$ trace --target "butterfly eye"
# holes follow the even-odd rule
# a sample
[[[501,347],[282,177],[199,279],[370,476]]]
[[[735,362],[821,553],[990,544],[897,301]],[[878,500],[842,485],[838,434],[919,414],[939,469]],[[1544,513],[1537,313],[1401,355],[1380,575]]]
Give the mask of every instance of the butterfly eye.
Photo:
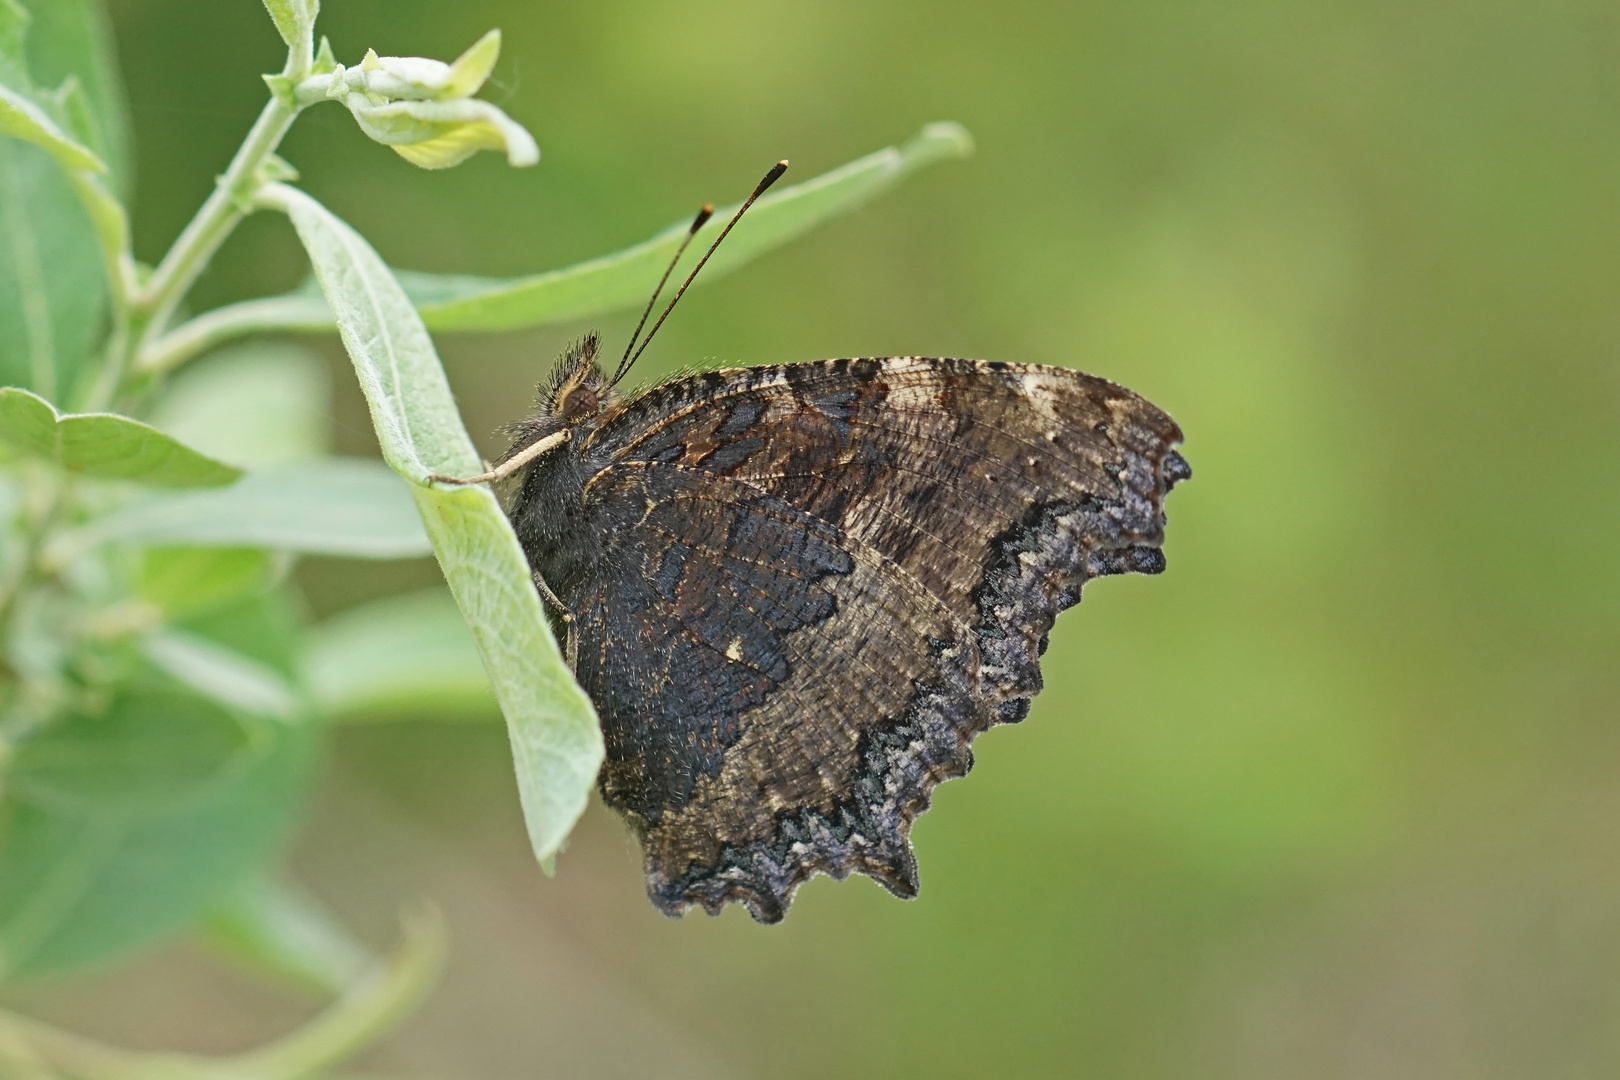
[[[560,413],[563,418],[569,420],[576,419],[595,414],[598,410],[598,399],[595,391],[583,386],[575,388],[566,395],[561,405]]]

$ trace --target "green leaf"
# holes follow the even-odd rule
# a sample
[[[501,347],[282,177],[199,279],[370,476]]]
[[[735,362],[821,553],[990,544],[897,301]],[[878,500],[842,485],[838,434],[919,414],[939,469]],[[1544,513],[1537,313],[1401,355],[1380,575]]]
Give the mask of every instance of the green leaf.
[[[0,83],[24,92],[31,88],[25,51],[25,41],[30,18],[28,11],[15,0],[0,0]]]
[[[310,40],[319,7],[317,0],[264,0],[265,6],[284,42],[291,48],[297,48],[301,42]]]
[[[376,719],[415,717],[427,719],[485,718],[499,714],[475,641],[449,592],[437,589],[420,593],[386,598],[345,611],[309,631],[302,665],[303,679],[318,708],[325,716]]]
[[[242,476],[241,471],[189,448],[150,425],[113,413],[59,414],[49,402],[25,389],[0,387],[0,439],[13,451],[50,460],[69,471],[101,479],[129,480],[160,487],[208,487],[228,484]]]
[[[247,731],[230,713],[196,697],[176,690],[146,689],[121,696],[103,716],[72,716],[19,747],[7,775],[7,792],[31,804],[63,815],[132,818],[158,816],[205,797],[230,780],[257,753]]]
[[[0,805],[0,979],[82,967],[186,925],[264,863],[279,847],[309,779],[318,729],[313,725],[258,725],[246,743],[232,741],[240,727],[226,710],[192,697],[165,696],[142,701],[144,720],[117,735],[90,727],[97,721],[77,719],[18,750],[23,783],[10,782]],[[29,765],[26,755],[46,752],[46,760]]]
[[[253,548],[152,547],[144,551],[135,595],[161,609],[169,621],[185,619],[220,607],[245,595],[268,587],[275,575],[274,561],[268,551]]]
[[[554,856],[584,808],[604,754],[599,726],[590,703],[569,674],[547,624],[522,551],[497,500],[487,486],[447,491],[422,486],[411,489],[449,587],[473,634],[508,725],[525,820],[536,855],[543,863]],[[370,245],[313,199],[291,187],[275,186],[264,199],[288,213],[307,250],[366,395],[385,458],[404,475],[420,484],[432,473],[465,476],[481,471],[481,463],[461,422],[430,338],[405,294]]]
[[[574,266],[513,279],[395,270],[394,274],[429,329],[467,331],[504,330],[570,321],[642,304],[690,226],[690,221],[678,223],[636,246]],[[900,148],[888,148],[806,182],[767,192],[710,262],[701,284],[871,199],[926,164],[970,154],[972,141],[960,124],[932,123]],[[228,305],[203,314],[161,340],[144,361],[156,368],[171,366],[215,343],[246,334],[276,330],[313,331],[336,325],[301,288],[289,294]],[[693,244],[692,259],[718,234],[731,210],[721,210]]]
[[[285,184],[267,185],[263,196],[289,215],[311,259],[315,274],[326,296],[366,398],[385,461],[405,478],[423,484],[431,474],[468,475],[481,471],[481,462],[463,427],[440,362],[418,316],[384,264],[363,238],[304,193]]]
[[[29,386],[54,401],[71,387],[104,329],[103,310],[110,278],[123,296],[133,272],[129,259],[127,218],[104,181],[108,158],[117,169],[116,179],[127,184],[127,132],[120,86],[102,13],[95,0],[56,0],[38,7],[31,20],[15,0],[4,0],[0,18],[0,132],[37,145],[0,137],[0,383]],[[35,84],[61,83],[55,92],[35,91]]]
[[[196,693],[226,707],[257,716],[292,722],[300,714],[300,701],[292,686],[273,668],[205,637],[177,630],[150,632],[142,642],[144,654],[154,665]]]
[[[216,458],[251,469],[261,469],[310,460],[330,451],[330,378],[325,364],[311,350],[291,343],[259,341],[210,356],[172,377],[150,417],[152,424],[182,442]]]
[[[83,170],[95,173],[106,173],[107,167],[95,153],[73,139],[56,124],[41,106],[22,93],[0,85],[0,135],[8,135],[37,145],[52,155],[64,169],[71,171]]]
[[[72,138],[83,146],[92,148],[102,141],[96,125],[96,120],[89,100],[77,76],[68,76],[57,89],[46,95],[47,102]]]
[[[430,281],[424,274],[409,279],[426,326],[435,330],[501,330],[573,320],[643,303],[690,227],[686,220],[629,249],[567,268],[518,279],[498,280],[461,276]],[[835,217],[852,211],[927,164],[968,155],[972,141],[961,125],[943,122],[931,124],[902,146],[886,148],[810,180],[763,195],[709,263],[701,280],[709,281]],[[720,209],[692,243],[688,258],[696,259],[720,232],[736,206]]]
[[[74,77],[81,85],[93,119],[91,139],[81,141],[108,165],[116,189],[127,194],[130,189],[130,142],[128,112],[109,21],[99,0],[51,0],[35,4],[27,41],[27,59],[37,86],[54,86]]]
[[[302,888],[264,879],[246,882],[207,915],[202,926],[204,942],[217,952],[257,973],[266,974],[305,989],[330,996],[338,996],[376,961],[372,953],[355,939],[319,901]]]
[[[112,541],[175,545],[270,548],[303,553],[378,559],[419,557],[432,550],[403,482],[378,462],[356,458],[331,458],[248,475],[230,488],[150,499],[127,505],[75,531],[60,535],[48,551],[48,558],[60,566],[90,546]]]
[[[44,150],[16,140],[0,138],[0,383],[29,386],[48,399],[59,399],[91,357],[103,329],[107,294],[106,277],[95,228],[79,202],[70,181]]]

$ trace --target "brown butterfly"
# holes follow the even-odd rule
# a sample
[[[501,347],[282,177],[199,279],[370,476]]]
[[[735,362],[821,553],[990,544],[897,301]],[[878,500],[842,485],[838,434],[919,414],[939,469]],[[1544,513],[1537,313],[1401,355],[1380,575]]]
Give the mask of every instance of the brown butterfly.
[[[780,921],[797,887],[819,870],[839,879],[860,871],[906,899],[919,889],[908,832],[936,784],[970,771],[972,738],[994,724],[1022,720],[1043,683],[1038,663],[1057,613],[1077,602],[1086,580],[1111,573],[1163,571],[1164,496],[1192,471],[1174,447],[1183,435],[1167,414],[1119,385],[1064,368],[970,360],[914,357],[859,358],[712,371],[673,379],[632,397],[614,389],[711,254],[752,202],[786,169],[783,161],[765,177],[683,284],[634,355],[628,347],[612,379],[599,366],[594,334],[564,354],[500,465],[471,483],[522,474],[509,514],[549,608],[565,635],[568,660],[600,714],[607,750],[600,791],[642,838],[649,898],[675,917],[697,902],[712,914],[738,900],[761,922]],[[686,239],[709,219],[706,206]]]

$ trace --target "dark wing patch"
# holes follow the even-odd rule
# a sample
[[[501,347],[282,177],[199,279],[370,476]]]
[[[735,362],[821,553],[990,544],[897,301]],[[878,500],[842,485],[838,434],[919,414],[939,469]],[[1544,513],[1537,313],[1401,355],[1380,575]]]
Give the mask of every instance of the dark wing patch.
[[[649,893],[671,915],[696,902],[712,912],[737,899],[765,922],[781,918],[796,886],[815,872],[866,872],[902,896],[917,889],[908,831],[936,784],[971,768],[970,739],[994,723],[1020,720],[1042,685],[1038,661],[1057,611],[1076,602],[1085,579],[1105,574],[1162,570],[1163,496],[1189,469],[1172,447],[1182,435],[1166,414],[1113,383],[1063,369],[955,360],[893,358],[835,361],[701,374],[655,388],[603,422],[587,451],[608,466],[586,486],[586,504],[605,521],[640,520],[569,604],[582,615],[580,677],[598,703],[610,747],[602,784],[607,801],[628,813],[645,839]]]

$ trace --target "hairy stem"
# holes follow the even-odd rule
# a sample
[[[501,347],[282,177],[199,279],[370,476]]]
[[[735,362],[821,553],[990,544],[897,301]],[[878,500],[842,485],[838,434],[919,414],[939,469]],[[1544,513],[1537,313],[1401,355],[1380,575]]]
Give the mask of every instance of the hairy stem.
[[[317,297],[270,297],[235,303],[212,310],[189,320],[141,348],[135,362],[134,373],[145,376],[162,375],[221,343],[241,336],[268,331],[331,331],[335,326],[327,300]]]
[[[265,164],[280,144],[302,107],[272,95],[212,192],[165,255],[146,283],[119,309],[119,316],[99,375],[85,404],[91,410],[105,409],[114,402],[143,345],[164,331],[178,306],[219,247],[253,206],[251,202]],[[312,61],[309,48],[290,48],[283,75],[298,79],[307,73]]]
[[[184,1054],[143,1054],[106,1046],[20,1015],[0,1010],[0,1075],[10,1076],[7,1065],[37,1067],[39,1076],[69,1075],[78,1080],[293,1080],[321,1074],[369,1044],[414,1009],[436,979],[443,962],[445,943],[442,925],[437,915],[426,911],[406,919],[404,943],[394,956],[363,974],[332,1005],[292,1034],[259,1048],[228,1057],[211,1058]]]
[[[137,307],[146,315],[147,333],[161,333],[178,304],[223,241],[250,209],[259,167],[278,146],[298,113],[273,95],[213,191],[158,266],[137,299]]]

